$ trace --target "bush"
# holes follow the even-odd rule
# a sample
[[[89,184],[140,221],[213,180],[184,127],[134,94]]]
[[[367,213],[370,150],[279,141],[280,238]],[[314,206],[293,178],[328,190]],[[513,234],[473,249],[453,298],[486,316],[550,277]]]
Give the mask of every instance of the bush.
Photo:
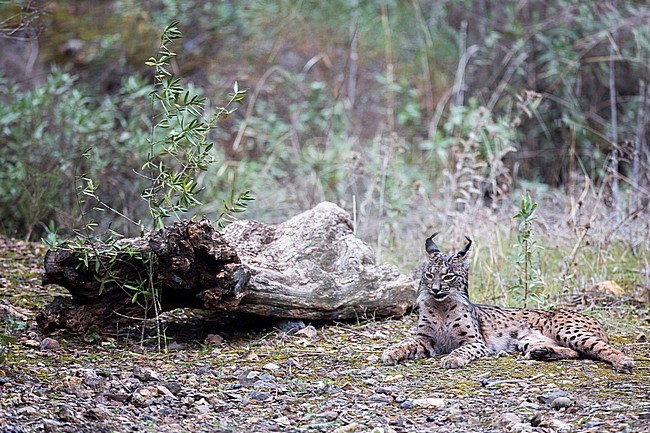
[[[4,79],[0,80],[0,137],[3,144],[0,148],[0,165],[4,168],[0,173],[0,229],[10,235],[37,239],[43,232],[41,222],[55,221],[56,225],[72,228],[79,223],[79,209],[75,187],[76,175],[86,173],[102,181],[100,187],[108,192],[112,205],[121,209],[130,208],[139,189],[132,186],[141,182],[132,172],[133,162],[144,161],[147,127],[146,92],[142,92],[140,84],[134,79],[125,81],[123,93],[115,97],[93,98],[77,84],[75,77],[54,68],[44,84],[30,90],[23,90]],[[81,158],[91,149],[90,158]],[[135,213],[142,211],[136,207]]]

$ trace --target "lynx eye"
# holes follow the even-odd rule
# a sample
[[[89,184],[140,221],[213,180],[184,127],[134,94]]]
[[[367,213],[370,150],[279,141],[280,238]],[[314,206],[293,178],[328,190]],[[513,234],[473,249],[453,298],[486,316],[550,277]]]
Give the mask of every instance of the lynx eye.
[[[442,278],[444,282],[449,282],[455,279],[455,275],[453,274],[445,274]]]
[[[424,272],[424,277],[429,280],[433,279],[433,277],[432,273],[431,273],[427,271],[428,272]]]

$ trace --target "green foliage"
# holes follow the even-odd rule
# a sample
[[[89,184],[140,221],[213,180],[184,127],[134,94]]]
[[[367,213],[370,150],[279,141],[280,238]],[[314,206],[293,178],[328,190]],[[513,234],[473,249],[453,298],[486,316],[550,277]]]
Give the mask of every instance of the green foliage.
[[[529,306],[531,300],[536,302],[538,306],[545,305],[545,299],[542,292],[544,285],[539,264],[539,256],[540,252],[543,248],[537,243],[535,236],[533,223],[538,218],[535,214],[538,204],[532,200],[528,192],[521,199],[519,211],[512,217],[519,221],[516,248],[518,252],[515,258],[515,263],[518,269],[517,276],[517,281],[511,288],[517,295],[518,300],[522,302],[524,307]]]
[[[10,348],[16,341],[12,334],[25,328],[26,324],[23,322],[15,319],[12,315],[8,315],[1,324],[3,329],[0,332],[0,365],[5,363],[10,353]]]
[[[237,214],[245,212],[248,206],[248,202],[249,202],[255,199],[250,195],[250,190],[239,194],[235,199],[233,190],[229,200],[224,199],[222,203],[221,213],[217,219],[217,223],[219,227],[223,228],[229,223],[235,221],[235,214]]]
[[[201,204],[198,198],[199,187],[196,178],[200,171],[206,171],[214,159],[210,152],[213,146],[207,137],[219,118],[228,116],[234,110],[228,108],[234,103],[241,103],[246,93],[235,83],[233,91],[226,105],[218,108],[208,121],[203,119],[206,98],[184,88],[180,80],[172,73],[170,63],[177,55],[169,49],[170,43],[182,37],[176,23],[172,23],[163,30],[158,58],[151,57],[146,64],[155,69],[154,90],[151,94],[153,106],[159,111],[154,115],[158,122],[153,126],[150,142],[151,146],[147,161],[142,167],[151,184],[141,195],[147,202],[156,228],[164,227],[164,219],[172,215],[177,216]],[[155,137],[158,130],[164,130],[164,137],[159,139]]]
[[[138,137],[139,133],[127,116],[138,103],[139,95],[115,99],[92,99],[74,77],[54,67],[45,84],[30,90],[24,90],[4,79],[0,80],[0,128],[0,162],[3,168],[0,172],[0,223],[4,232],[29,238],[42,231],[41,221],[75,221],[78,215],[75,192],[73,188],[75,172],[79,171],[103,178],[100,174],[109,171],[113,173],[114,178],[138,184],[138,179],[124,167],[125,162],[136,160],[139,150],[133,139]],[[131,196],[127,190],[113,206],[130,207]],[[75,155],[83,154],[90,146],[94,149],[94,159],[76,159]],[[121,134],[115,135],[115,125],[120,125]],[[136,87],[131,80],[129,86]]]

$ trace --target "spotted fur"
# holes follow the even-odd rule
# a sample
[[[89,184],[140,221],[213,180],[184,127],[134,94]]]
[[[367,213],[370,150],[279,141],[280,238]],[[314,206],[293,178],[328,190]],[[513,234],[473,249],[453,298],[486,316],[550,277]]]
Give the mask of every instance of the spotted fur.
[[[526,357],[546,361],[584,357],[609,362],[617,371],[630,372],[635,362],[619,350],[609,344],[601,325],[595,319],[567,310],[546,310],[503,308],[492,306],[472,304],[468,296],[469,252],[472,242],[468,237],[466,247],[453,255],[443,254],[433,241],[435,234],[426,240],[426,250],[429,256],[429,260],[423,271],[418,292],[419,319],[416,336],[386,350],[382,357],[382,363],[389,365],[406,360],[446,354],[441,360],[443,368],[457,368],[465,366],[474,359],[502,352],[522,352]]]

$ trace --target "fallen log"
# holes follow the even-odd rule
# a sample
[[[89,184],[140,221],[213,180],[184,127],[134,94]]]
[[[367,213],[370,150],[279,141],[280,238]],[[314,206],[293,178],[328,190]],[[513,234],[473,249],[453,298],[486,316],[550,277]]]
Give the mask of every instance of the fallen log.
[[[87,246],[83,249],[66,246],[50,250],[45,256],[43,284],[59,284],[68,290],[73,298],[56,300],[39,316],[38,323],[45,332],[62,327],[72,332],[83,332],[92,327],[101,329],[116,323],[151,316],[154,306],[142,292],[157,291],[158,312],[184,307],[282,318],[320,320],[341,320],[372,316],[391,316],[404,314],[415,301],[415,288],[411,278],[401,274],[393,265],[377,264],[373,250],[354,235],[350,219],[346,212],[332,203],[325,202],[279,225],[268,225],[255,221],[241,221],[230,224],[220,234],[207,219],[196,222],[184,221],[139,238],[122,239],[109,248]]]

